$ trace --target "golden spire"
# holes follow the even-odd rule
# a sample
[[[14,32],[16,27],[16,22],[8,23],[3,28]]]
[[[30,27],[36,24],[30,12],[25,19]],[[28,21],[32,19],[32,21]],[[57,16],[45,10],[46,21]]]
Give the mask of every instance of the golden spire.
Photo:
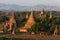
[[[11,17],[14,18],[15,18],[15,15],[13,10],[12,13]]]
[[[33,12],[35,11],[31,10],[31,13],[27,22],[24,27],[25,28],[31,28],[31,26],[35,23],[34,18]]]
[[[16,23],[15,19],[15,15],[13,10],[12,13],[11,17],[9,21],[11,23],[12,20],[14,24],[15,23]]]

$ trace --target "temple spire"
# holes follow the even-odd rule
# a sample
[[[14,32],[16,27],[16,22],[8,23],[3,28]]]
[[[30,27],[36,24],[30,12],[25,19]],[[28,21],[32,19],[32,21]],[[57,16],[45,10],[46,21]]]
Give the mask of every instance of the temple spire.
[[[44,16],[46,16],[44,9],[41,9],[40,14],[39,12],[39,17]]]
[[[31,13],[27,22],[24,27],[25,28],[31,28],[31,26],[35,23],[34,19],[34,15],[33,12],[34,12],[32,8]]]
[[[44,9],[41,9],[41,13],[43,16],[44,12]]]
[[[11,18],[15,18],[15,15],[13,10],[12,13]]]
[[[15,15],[13,10],[12,13],[12,14],[9,21],[10,23],[12,21],[16,23],[15,19]]]

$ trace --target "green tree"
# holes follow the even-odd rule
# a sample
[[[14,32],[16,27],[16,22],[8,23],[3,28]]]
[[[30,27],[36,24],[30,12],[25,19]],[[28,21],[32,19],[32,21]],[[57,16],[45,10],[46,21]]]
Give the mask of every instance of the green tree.
[[[55,25],[52,25],[50,28],[49,33],[52,35],[54,31],[55,27]]]
[[[32,28],[32,31],[36,33],[40,33],[41,29],[41,24],[39,23],[35,23],[37,24],[32,25],[31,30]]]

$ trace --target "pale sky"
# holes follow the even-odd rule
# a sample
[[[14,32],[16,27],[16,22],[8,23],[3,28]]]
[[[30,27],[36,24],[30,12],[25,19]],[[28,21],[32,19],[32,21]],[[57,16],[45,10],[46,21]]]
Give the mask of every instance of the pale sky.
[[[42,4],[47,5],[51,5],[49,6],[53,5],[56,6],[60,6],[60,0],[0,0],[0,3],[10,4],[14,4],[26,6],[30,6]]]

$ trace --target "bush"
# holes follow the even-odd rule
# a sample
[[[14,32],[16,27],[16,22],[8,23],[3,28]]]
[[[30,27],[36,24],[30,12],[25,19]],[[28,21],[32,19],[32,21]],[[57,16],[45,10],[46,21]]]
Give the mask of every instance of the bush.
[[[41,29],[42,28],[40,23],[35,23],[37,24],[32,25],[31,30],[36,33],[40,33]]]
[[[28,34],[31,34],[32,30],[33,29],[28,28],[27,31]]]

